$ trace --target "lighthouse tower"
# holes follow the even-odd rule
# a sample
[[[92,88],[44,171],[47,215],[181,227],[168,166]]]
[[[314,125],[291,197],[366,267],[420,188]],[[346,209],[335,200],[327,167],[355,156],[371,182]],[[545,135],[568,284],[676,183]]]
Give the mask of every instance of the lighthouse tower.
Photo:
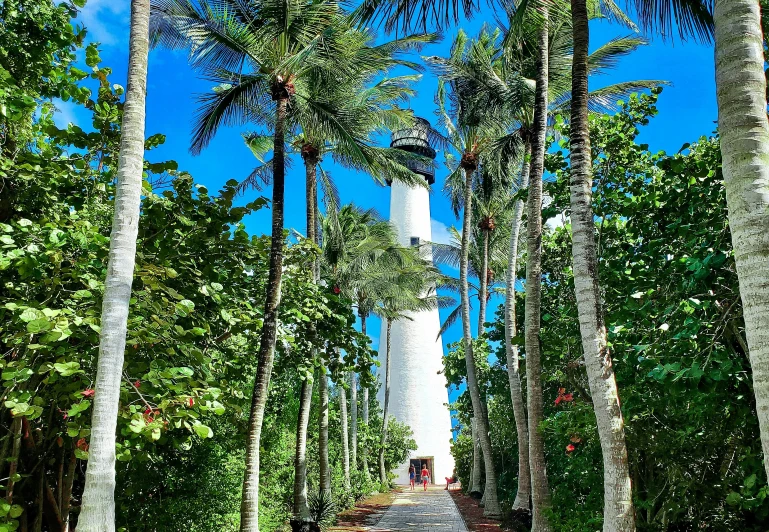
[[[397,484],[409,484],[408,466],[415,465],[418,482],[422,467],[427,466],[433,483],[441,482],[453,472],[454,460],[450,452],[450,442],[452,437],[450,413],[446,405],[448,400],[445,378],[442,374],[443,343],[439,337],[440,321],[438,310],[434,310],[408,314],[411,319],[402,319],[392,323],[391,338],[391,371],[390,412],[393,417],[411,428],[417,447],[408,460],[395,469]],[[432,241],[429,190],[422,187],[409,187],[396,181],[391,183],[390,222],[396,229],[400,245],[415,246]],[[414,127],[393,133],[391,146],[434,159],[437,154],[428,141],[429,122],[418,117]],[[435,179],[433,168],[411,161],[408,168],[424,177],[431,186]],[[383,322],[379,355],[382,369],[386,363],[386,324]],[[381,405],[384,399],[383,386],[377,395]],[[428,256],[432,261],[432,253],[427,249]]]

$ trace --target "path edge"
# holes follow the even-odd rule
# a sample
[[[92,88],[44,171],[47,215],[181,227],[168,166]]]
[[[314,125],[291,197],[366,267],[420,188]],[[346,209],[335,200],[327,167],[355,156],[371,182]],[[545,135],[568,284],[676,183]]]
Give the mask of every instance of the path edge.
[[[447,494],[449,498],[454,506],[464,525],[466,530],[470,532],[470,529],[465,519],[463,514],[459,508],[450,492],[450,490],[447,490]]]

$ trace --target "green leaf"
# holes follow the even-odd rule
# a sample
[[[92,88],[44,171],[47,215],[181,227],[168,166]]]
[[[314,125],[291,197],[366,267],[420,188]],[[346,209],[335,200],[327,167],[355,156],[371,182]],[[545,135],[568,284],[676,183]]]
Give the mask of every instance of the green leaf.
[[[193,428],[195,432],[199,437],[204,439],[207,438],[212,438],[214,434],[213,433],[212,429],[205,425],[201,424],[194,424]]]
[[[742,497],[739,493],[732,491],[726,498],[726,503],[732,506],[734,506],[739,505],[740,501],[741,501]]]
[[[64,363],[55,363],[53,366],[55,370],[63,376],[67,377],[73,375],[77,373],[83,373],[80,369],[80,364],[77,362],[68,362]]]
[[[67,412],[69,417],[75,417],[89,408],[91,403],[89,400],[83,400],[78,403],[74,404]]]
[[[51,329],[52,327],[51,323],[46,319],[37,319],[32,321],[27,324],[27,331],[31,334],[37,334]]]

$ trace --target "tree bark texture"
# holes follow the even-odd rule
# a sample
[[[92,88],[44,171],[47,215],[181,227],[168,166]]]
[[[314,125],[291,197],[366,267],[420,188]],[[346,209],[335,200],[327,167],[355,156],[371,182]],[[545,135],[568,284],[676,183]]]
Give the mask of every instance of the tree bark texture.
[[[368,387],[361,388],[361,419],[365,427],[368,427],[369,419],[369,391]],[[361,465],[364,475],[367,480],[370,479],[370,475],[368,461],[368,454],[367,450],[364,446],[360,448],[361,461]],[[363,315],[361,318],[361,332],[365,335],[367,335],[367,316]],[[357,425],[357,415],[355,415],[353,419],[355,424],[355,431],[356,435],[355,444],[357,450],[357,434],[358,430]],[[353,467],[357,467],[357,463],[353,461]],[[357,412],[357,402],[355,406]]]
[[[150,0],[131,0],[128,77],[121,131],[121,143],[115,195],[115,202],[102,310],[100,340],[92,415],[89,457],[78,530],[85,532],[111,532],[115,530],[115,453],[116,431],[127,330],[127,324],[134,272],[141,199],[144,156],[145,112],[149,43]]]
[[[570,194],[574,282],[584,357],[602,451],[604,475],[604,516],[603,531],[608,532],[622,532],[635,531],[635,525],[631,482],[624,430],[624,425],[604,320],[599,285],[594,216],[592,206],[592,157],[590,145],[588,113],[588,58],[589,32],[586,0],[571,0],[574,49],[573,53],[571,119],[571,173]]]
[[[715,67],[723,172],[725,182],[729,222],[731,231],[753,376],[754,390],[766,471],[769,476],[769,126],[767,122],[763,38],[760,22],[761,13],[758,0],[716,0],[714,13],[715,27]]]
[[[488,292],[488,281],[489,245],[490,232],[485,228],[483,231],[483,251],[481,272],[479,272],[479,313],[477,333],[479,338],[484,333],[485,327]]]
[[[273,364],[277,332],[277,315],[280,302],[283,258],[284,187],[285,181],[285,123],[288,98],[282,98],[277,101],[273,156],[273,166],[272,231],[268,280],[264,316],[259,348],[257,372],[252,397],[246,448],[246,465],[241,506],[241,532],[259,532],[258,521],[259,494],[260,440]]]
[[[528,411],[529,456],[532,485],[532,532],[549,532],[551,528],[547,516],[551,503],[544,453],[544,437],[540,429],[544,417],[541,372],[540,324],[541,313],[542,189],[546,143],[548,104],[548,87],[549,65],[548,61],[549,19],[548,6],[542,5],[543,24],[539,36],[532,146],[532,154],[528,200],[527,235],[526,294],[525,305],[525,343]]]
[[[484,467],[486,480],[484,493],[485,499],[484,516],[494,518],[501,518],[501,509],[497,494],[497,482],[492,453],[492,449],[488,426],[483,411],[472,344],[473,337],[471,331],[468,274],[469,248],[470,241],[472,210],[472,180],[473,170],[468,167],[465,171],[465,180],[463,226],[460,267],[460,282],[463,334],[467,375],[467,387],[470,394],[484,461]]]
[[[357,375],[354,371],[350,373],[350,457],[352,467],[357,468],[358,425],[358,404]]]
[[[310,521],[310,515],[307,496],[307,474],[306,451],[307,435],[311,410],[313,387],[312,376],[307,376],[302,383],[300,394],[300,404],[297,422],[297,429],[294,466],[295,472],[293,492],[293,519],[300,521]]]
[[[387,321],[386,347],[385,382],[385,388],[383,410],[383,427],[380,441],[379,456],[379,463],[380,481],[382,485],[387,485],[388,481],[385,463],[385,453],[388,431],[388,424],[391,376],[391,332],[392,320],[388,318]]]
[[[320,491],[328,495],[331,495],[331,473],[329,463],[329,447],[328,443],[329,433],[329,400],[328,383],[325,366],[320,368],[318,381],[320,410],[319,415],[319,442],[320,462],[319,466],[320,478]]]
[[[477,424],[474,416],[471,420],[471,435],[473,442],[473,459],[471,472],[470,495],[476,498],[482,497],[483,493],[482,479],[483,473],[483,457],[478,436]]]
[[[343,386],[338,386],[340,409],[342,444],[343,466],[344,483],[345,489],[349,491],[351,487],[350,476],[350,457],[349,434],[348,417],[347,394]]]
[[[517,334],[515,286],[516,285],[519,248],[519,240],[521,229],[524,204],[523,200],[518,200],[515,204],[510,239],[508,266],[506,277],[505,308],[505,345],[508,377],[512,404],[514,413],[518,442],[518,487],[512,510],[530,510],[531,478],[529,460],[529,441],[525,405],[522,392],[518,346],[513,344],[512,340]],[[526,138],[524,150],[524,160],[521,172],[521,189],[526,189],[529,184],[529,177],[531,150],[531,143]]]

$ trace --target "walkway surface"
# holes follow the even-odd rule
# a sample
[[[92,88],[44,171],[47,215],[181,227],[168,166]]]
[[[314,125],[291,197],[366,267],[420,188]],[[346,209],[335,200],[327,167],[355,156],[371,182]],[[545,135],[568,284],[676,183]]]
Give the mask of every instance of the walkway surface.
[[[390,507],[375,526],[369,530],[380,532],[412,531],[468,532],[463,520],[449,493],[441,487],[431,487],[425,492],[421,487],[414,491],[405,491],[398,494]]]

